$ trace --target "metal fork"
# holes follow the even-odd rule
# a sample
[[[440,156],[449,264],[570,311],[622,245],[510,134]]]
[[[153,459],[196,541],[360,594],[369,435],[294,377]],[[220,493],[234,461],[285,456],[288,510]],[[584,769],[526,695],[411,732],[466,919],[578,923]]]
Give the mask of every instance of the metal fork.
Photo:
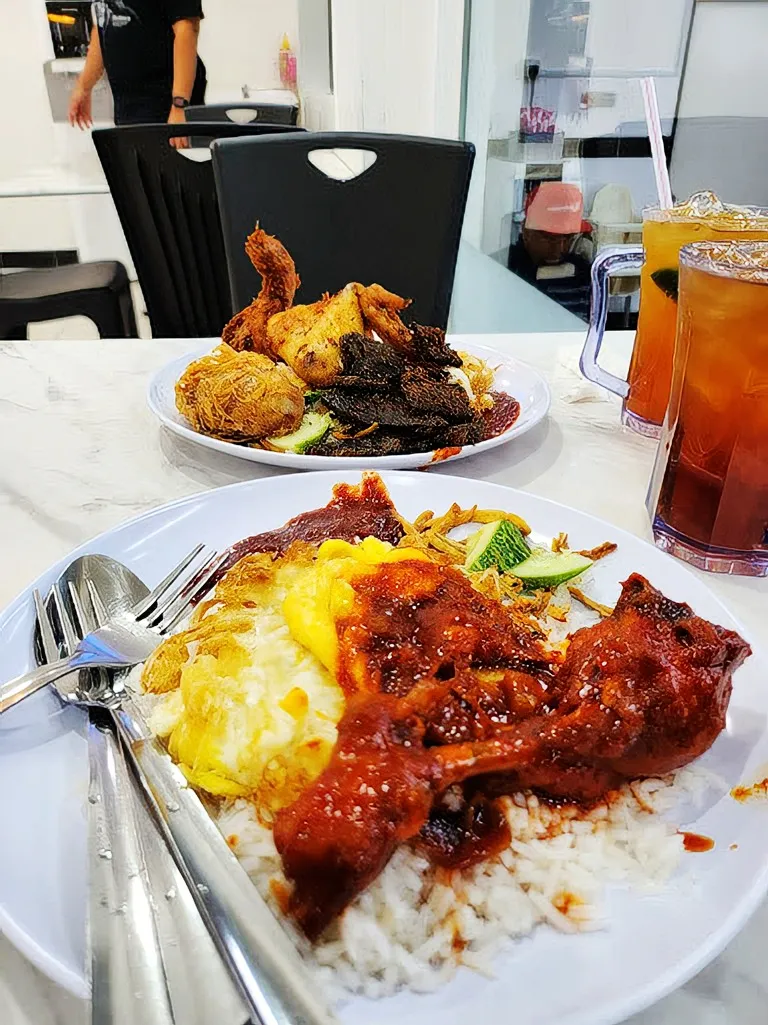
[[[88,811],[89,835],[89,913],[91,945],[92,1024],[135,1025],[137,1021],[169,1024],[162,975],[163,969],[175,1022],[187,1025],[242,1025],[249,1017],[236,987],[217,952],[187,886],[174,861],[118,741],[113,717],[103,709],[90,709],[88,733],[90,780]],[[49,618],[55,618],[65,648],[73,649],[79,638],[127,607],[138,608],[141,597],[150,593],[128,569],[110,558],[89,556],[75,561],[63,572],[47,601]],[[148,892],[162,964],[150,933],[145,929],[146,941],[138,951],[133,950],[135,909],[147,922],[146,905],[130,904],[128,899],[144,877],[140,866],[142,855],[148,883]],[[93,691],[104,687],[106,670],[88,671],[82,682]],[[59,655],[43,632],[45,620],[41,619],[40,640],[49,661]],[[126,833],[127,823],[136,823],[136,833]],[[88,600],[89,580],[94,589],[94,602]],[[111,859],[100,856],[105,849],[112,853]]]
[[[92,708],[88,728],[89,768],[89,907],[88,922],[91,956],[92,1025],[117,1025],[140,1021],[152,1025],[174,1025],[174,1018],[157,929],[132,780],[119,742],[113,730],[110,713]],[[73,651],[88,623],[78,615],[81,633],[77,632],[55,585],[46,609],[37,590],[34,594],[38,627],[45,662],[57,661],[60,653],[49,616],[52,607],[62,634],[63,651]],[[70,597],[74,603],[77,595],[70,583]]]
[[[80,640],[68,655],[6,683],[0,689],[0,714],[48,684],[68,678],[56,691],[64,701],[78,701],[78,676],[72,671],[83,668],[128,668],[145,661],[158,645],[162,636],[170,632],[187,612],[195,599],[206,593],[226,555],[210,554],[202,566],[186,572],[204,550],[200,544],[129,614],[109,621]]]
[[[87,707],[110,708],[169,848],[222,957],[239,986],[249,1010],[262,1025],[338,1025],[336,1018],[330,1013],[295,944],[273,916],[187,780],[146,724],[128,688],[106,687],[98,696],[79,690],[65,699]],[[164,612],[155,610],[155,616],[177,618],[176,607]],[[197,597],[206,589],[197,579],[191,587]],[[98,596],[93,588],[88,589],[89,600],[98,607]],[[104,611],[97,608],[94,614],[97,621]]]

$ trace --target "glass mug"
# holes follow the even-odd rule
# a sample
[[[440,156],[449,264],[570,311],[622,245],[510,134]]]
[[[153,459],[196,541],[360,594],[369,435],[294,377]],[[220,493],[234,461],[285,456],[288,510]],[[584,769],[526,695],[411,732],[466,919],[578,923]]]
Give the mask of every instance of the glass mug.
[[[591,321],[581,360],[581,371],[587,379],[619,395],[624,399],[622,422],[639,433],[654,438],[659,437],[670,394],[678,309],[679,253],[683,246],[700,241],[743,240],[768,242],[768,210],[722,204],[711,192],[702,192],[668,210],[650,209],[644,211],[643,247],[627,246],[606,250],[597,257],[592,269],[593,292]],[[608,301],[608,277],[619,270],[641,270],[640,315],[628,379],[624,380],[598,366],[597,361],[605,333]]]
[[[704,570],[753,576],[768,576],[768,243],[705,242],[685,247],[680,256],[679,318],[671,396],[647,500],[657,546]]]

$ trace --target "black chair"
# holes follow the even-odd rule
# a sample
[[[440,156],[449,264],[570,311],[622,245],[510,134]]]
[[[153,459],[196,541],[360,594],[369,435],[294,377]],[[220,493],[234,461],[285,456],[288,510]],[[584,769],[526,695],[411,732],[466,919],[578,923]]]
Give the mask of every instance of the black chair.
[[[210,104],[189,106],[186,110],[187,121],[247,123],[258,122],[264,124],[296,125],[298,117],[298,105],[276,104],[246,101],[225,104]],[[238,115],[234,118],[230,116],[229,111],[236,111]]]
[[[259,279],[244,252],[244,242],[256,222],[280,239],[292,255],[302,282],[296,302],[314,302],[325,292],[334,292],[350,281],[377,282],[392,291],[413,299],[412,314],[417,321],[444,328],[447,323],[460,236],[475,150],[469,143],[412,137],[350,133],[315,133],[215,141],[212,151],[229,266],[233,305],[241,309],[259,289]],[[329,177],[309,160],[311,152],[326,149],[367,151],[377,159],[356,177],[344,181]]]
[[[210,139],[289,131],[293,134],[297,129],[276,125],[239,125],[231,123],[174,125],[139,125],[97,130],[92,134],[137,272],[154,337],[217,337],[233,312],[228,286],[225,250],[211,162],[207,154],[197,150],[193,155],[206,157],[197,161],[169,144],[172,137],[206,138]]]
[[[28,324],[36,322],[82,315],[94,321],[102,338],[129,338],[138,336],[127,272],[122,263],[106,261],[0,273],[0,339],[22,339],[27,337]]]

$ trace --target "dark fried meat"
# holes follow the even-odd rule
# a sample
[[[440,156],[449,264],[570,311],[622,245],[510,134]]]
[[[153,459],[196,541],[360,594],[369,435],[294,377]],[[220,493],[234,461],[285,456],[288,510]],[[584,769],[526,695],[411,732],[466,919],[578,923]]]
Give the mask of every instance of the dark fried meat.
[[[364,439],[341,439],[346,443],[340,446],[327,438],[317,450],[366,454],[376,454],[376,442],[380,441],[390,451],[429,451],[434,447],[467,443],[466,437],[481,438],[484,430],[480,417],[475,416],[466,392],[460,385],[450,382],[445,375],[445,368],[436,364],[409,364],[390,345],[356,335],[346,335],[342,341],[343,374],[333,387],[321,392],[322,401],[345,423],[364,425],[377,424],[389,432],[389,438],[377,432],[369,442]],[[465,428],[455,433],[455,427],[476,424],[477,431]]]
[[[341,340],[342,376],[352,385],[353,380],[359,382],[358,386],[363,387],[367,384],[378,387],[385,387],[392,381],[398,381],[406,366],[405,358],[391,346],[374,339],[358,334],[347,334]]]
[[[473,412],[467,392],[460,384],[447,383],[442,371],[423,366],[413,366],[403,373],[400,383],[403,394],[411,407],[445,417],[449,421],[467,422],[472,420]]]
[[[420,436],[383,428],[377,429],[360,437],[336,437],[330,433],[319,443],[309,448],[307,454],[320,455],[354,457],[370,457],[396,455],[412,453],[421,450],[421,444],[425,445],[424,451],[431,451],[431,446],[421,440]]]
[[[419,453],[427,454],[441,448],[476,444],[484,438],[484,428],[482,422],[473,421],[472,423],[447,426],[434,433],[412,430],[380,427],[360,437],[339,437],[329,434],[319,443],[307,450],[309,455],[332,455],[363,458],[368,457]]]
[[[445,447],[462,447],[476,444],[485,439],[485,430],[482,420],[474,420],[470,423],[462,424],[449,427],[437,437],[433,439],[429,449],[435,449]]]
[[[482,415],[474,412],[465,388],[449,379],[446,372],[448,366],[461,366],[461,358],[445,343],[445,333],[437,329],[416,326],[413,335],[414,345],[405,350],[384,342],[358,334],[347,334],[340,340],[342,371],[330,388],[321,392],[322,401],[346,427],[343,431],[329,434],[310,450],[310,454],[364,457],[429,452],[439,449],[476,444],[486,436],[487,427]],[[376,424],[376,430],[362,437],[354,437],[361,429]]]
[[[413,333],[409,353],[409,357],[413,362],[420,363],[434,364],[446,367],[462,367],[462,360],[458,354],[446,341],[445,331],[439,328],[419,325],[413,325]]]
[[[321,391],[322,400],[342,421],[365,425],[376,423],[389,427],[398,427],[413,431],[428,432],[447,426],[448,419],[428,411],[423,412],[410,406],[398,394],[364,391],[353,389],[331,388]]]

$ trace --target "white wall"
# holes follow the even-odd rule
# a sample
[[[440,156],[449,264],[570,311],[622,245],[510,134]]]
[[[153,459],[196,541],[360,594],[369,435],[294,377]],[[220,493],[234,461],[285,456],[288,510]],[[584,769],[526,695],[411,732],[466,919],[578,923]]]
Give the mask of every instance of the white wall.
[[[333,0],[333,51],[336,124],[337,129],[457,137],[459,125],[464,2],[458,0]]]
[[[17,177],[33,167],[46,166],[54,161],[57,145],[43,73],[43,62],[54,56],[43,5],[26,0],[0,0],[0,83],[0,178]],[[13,200],[0,198],[0,251],[69,248],[74,245],[74,235],[67,205],[58,200],[46,199]]]
[[[311,130],[330,130],[335,128],[335,109],[331,86],[330,20],[328,0],[298,0],[298,33],[299,47],[298,82],[301,101],[301,124]]]
[[[768,3],[722,1],[697,4],[685,80],[681,98],[680,116],[689,118],[723,116],[768,117]]]
[[[222,95],[223,100],[236,98],[244,84],[257,88],[279,88],[278,52],[284,32],[288,35],[293,47],[298,47],[298,0],[207,0],[204,4],[205,17],[201,28],[200,51],[207,68],[209,88],[208,99],[215,103],[217,95]]]

